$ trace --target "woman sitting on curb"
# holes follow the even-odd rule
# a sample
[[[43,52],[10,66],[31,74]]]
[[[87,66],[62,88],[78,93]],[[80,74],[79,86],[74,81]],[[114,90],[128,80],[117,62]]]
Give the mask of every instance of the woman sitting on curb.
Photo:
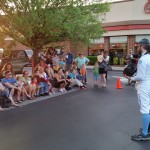
[[[35,95],[36,90],[35,85],[34,87],[31,83],[31,78],[29,76],[29,72],[28,71],[24,71],[23,74],[22,78],[21,76],[19,80],[19,81],[23,83],[23,87],[24,87],[27,93],[26,96],[27,94],[27,99],[32,100],[30,99],[35,99],[34,95]],[[23,101],[24,99],[24,94],[25,94],[23,91],[22,95],[23,93]]]
[[[67,91],[65,89],[66,83],[65,79],[63,79],[62,75],[63,73],[61,68],[60,67],[56,73],[55,71],[54,78],[54,86],[55,88],[59,88],[59,91],[62,92]]]
[[[5,76],[6,71],[12,71],[10,72],[14,75],[15,74],[12,64],[8,62],[9,63],[4,64],[3,68],[1,70],[1,77],[4,78]]]
[[[49,81],[45,72],[44,73],[44,69],[45,68],[41,67],[40,66],[39,71],[36,72],[37,80],[39,87],[40,87],[39,92],[40,96],[43,96],[51,94],[49,93],[50,89],[49,91],[51,85]]]

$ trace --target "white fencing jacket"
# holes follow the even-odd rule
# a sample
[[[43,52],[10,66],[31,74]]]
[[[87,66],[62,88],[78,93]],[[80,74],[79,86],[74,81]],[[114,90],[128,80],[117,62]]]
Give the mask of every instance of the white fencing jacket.
[[[149,114],[150,112],[150,54],[143,54],[141,58],[139,60],[137,68],[137,74],[133,77],[131,77],[131,80],[135,81],[139,81],[139,85],[137,91],[138,99],[140,107],[140,110],[142,114]]]

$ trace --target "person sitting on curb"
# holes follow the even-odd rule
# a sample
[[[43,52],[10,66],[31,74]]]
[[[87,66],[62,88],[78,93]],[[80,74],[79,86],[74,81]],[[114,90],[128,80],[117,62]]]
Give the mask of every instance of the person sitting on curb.
[[[19,105],[15,104],[15,103],[12,97],[12,95],[11,95],[9,90],[3,86],[3,85],[0,81],[0,94],[1,96],[5,96],[9,98],[11,100],[12,106],[18,107],[17,106]],[[3,109],[0,105],[0,111],[3,111]]]
[[[37,80],[39,87],[40,87],[39,92],[40,96],[50,95],[49,91],[51,91],[49,89],[51,88],[48,88],[52,86],[51,83],[50,83],[48,78],[47,77],[46,72],[45,74],[44,69],[45,68],[41,67],[40,66],[39,71],[36,72]]]
[[[59,88],[59,92],[63,92],[67,90],[65,90],[66,82],[64,78],[63,80],[62,73],[63,73],[61,68],[60,67],[56,73],[55,71],[54,78],[54,86],[55,88]]]
[[[31,78],[29,76],[29,72],[27,71],[23,71],[23,75],[24,76],[20,77],[19,81],[25,83],[23,84],[25,91],[26,89],[27,95],[26,93],[27,99],[31,100],[36,98],[34,96],[36,92],[36,87],[31,84]],[[23,101],[24,99],[24,94],[25,94],[23,91]]]
[[[86,87],[81,81],[76,78],[76,70],[75,69],[71,69],[70,73],[69,74],[69,75],[71,79],[72,85],[76,85],[80,87],[80,89],[86,89]]]
[[[2,79],[2,83],[5,87],[6,88],[10,91],[10,96],[9,96],[11,100],[13,105],[15,106],[19,106],[15,104],[12,97],[13,97],[14,93],[14,90],[17,89],[18,90],[17,95],[17,103],[21,102],[20,101],[20,97],[23,86],[23,84],[19,83],[13,76],[12,78],[12,74],[11,71],[6,71],[5,76],[6,77]]]
[[[7,62],[7,64],[6,62],[1,70],[1,77],[4,78],[5,76],[5,72],[7,71],[11,71],[12,74],[15,74],[12,64],[9,62]]]

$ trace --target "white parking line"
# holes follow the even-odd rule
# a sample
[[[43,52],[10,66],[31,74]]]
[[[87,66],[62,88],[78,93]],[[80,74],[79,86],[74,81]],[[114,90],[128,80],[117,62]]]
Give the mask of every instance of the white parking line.
[[[120,81],[123,83],[128,83],[128,79],[124,77],[116,76],[111,76],[114,78],[120,78]]]

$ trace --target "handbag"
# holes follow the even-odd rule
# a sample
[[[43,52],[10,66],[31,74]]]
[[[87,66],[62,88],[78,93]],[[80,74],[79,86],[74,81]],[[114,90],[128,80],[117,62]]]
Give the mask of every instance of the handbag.
[[[107,71],[112,71],[112,68],[108,63],[107,66],[104,67],[104,70]]]
[[[99,61],[99,67],[101,68],[105,68],[107,65],[104,61],[100,63]]]
[[[11,100],[6,96],[0,96],[0,106],[3,108],[9,108],[11,105]]]

